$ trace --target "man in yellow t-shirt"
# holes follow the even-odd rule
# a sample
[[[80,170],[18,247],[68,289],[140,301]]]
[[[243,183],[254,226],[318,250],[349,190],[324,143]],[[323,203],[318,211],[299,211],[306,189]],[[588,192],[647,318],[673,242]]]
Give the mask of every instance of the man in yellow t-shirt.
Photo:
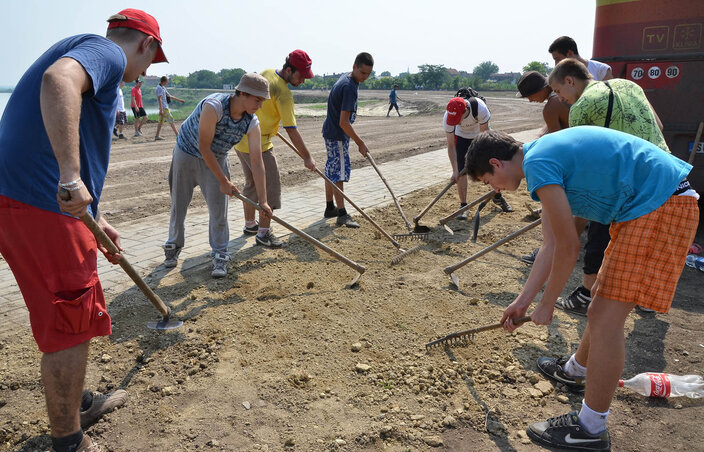
[[[281,123],[297,150],[302,154],[305,167],[311,170],[315,170],[315,162],[298,131],[294,111],[294,100],[288,85],[299,86],[314,76],[311,67],[312,60],[304,50],[294,50],[287,57],[281,70],[267,69],[260,74],[269,81],[270,99],[265,100],[260,109],[256,112],[261,130],[262,157],[264,162],[266,177],[266,189],[268,202],[272,210],[281,208],[281,192],[279,171],[274,153],[272,139],[276,134]],[[256,235],[256,243],[263,246],[276,248],[283,244],[272,232],[270,226],[270,218],[260,214],[258,224],[255,218],[255,208],[244,203],[245,226],[243,230],[245,234]],[[242,193],[250,199],[257,201],[256,189],[252,175],[247,140],[245,136],[234,148],[241,162],[245,177],[245,183]]]

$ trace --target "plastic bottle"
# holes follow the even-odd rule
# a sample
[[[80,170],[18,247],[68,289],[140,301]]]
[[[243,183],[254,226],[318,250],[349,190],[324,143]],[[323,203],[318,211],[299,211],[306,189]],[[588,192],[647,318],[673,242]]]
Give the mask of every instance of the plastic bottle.
[[[704,271],[704,257],[701,257],[694,254],[691,254],[687,256],[686,261],[686,265],[690,267],[694,267],[701,271]]]
[[[699,398],[704,397],[704,379],[698,375],[686,375],[682,376],[664,373],[641,373],[630,379],[626,380],[619,380],[619,387],[626,387],[631,389],[642,395],[653,397],[673,397],[686,396],[690,398]]]

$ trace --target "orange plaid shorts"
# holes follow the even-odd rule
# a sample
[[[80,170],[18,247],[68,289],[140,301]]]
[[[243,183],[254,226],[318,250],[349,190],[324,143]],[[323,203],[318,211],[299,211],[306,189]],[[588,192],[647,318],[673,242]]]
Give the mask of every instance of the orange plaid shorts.
[[[664,313],[669,311],[686,258],[689,247],[694,239],[699,219],[699,211],[696,198],[689,196],[671,196],[664,204],[654,211],[633,220],[611,224],[610,230],[611,240],[604,254],[604,259],[597,277],[598,283],[596,295],[628,303],[632,303]]]

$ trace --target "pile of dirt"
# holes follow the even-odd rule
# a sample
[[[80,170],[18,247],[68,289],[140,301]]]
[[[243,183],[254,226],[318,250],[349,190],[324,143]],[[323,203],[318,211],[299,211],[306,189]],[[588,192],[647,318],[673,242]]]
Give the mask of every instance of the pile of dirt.
[[[449,349],[425,350],[424,344],[451,332],[497,322],[504,308],[515,298],[530,269],[518,259],[540,244],[539,227],[457,271],[461,290],[452,289],[443,269],[528,223],[527,210],[518,207],[530,200],[524,191],[505,194],[517,211],[505,214],[491,204],[484,209],[477,243],[471,243],[471,223],[459,220],[452,221],[453,236],[437,225],[436,220],[457,208],[454,188],[421,221],[433,227],[429,240],[395,266],[389,264],[398,251],[361,219],[362,229],[335,228],[331,221],[318,223],[306,231],[367,268],[356,287],[347,286],[355,271],[293,235],[281,250],[243,249],[235,255],[227,278],[212,280],[207,266],[163,277],[156,290],[185,326],[165,333],[145,329],[146,322],[159,316],[134,287],[108,299],[114,335],[92,341],[87,386],[105,391],[123,387],[131,394],[127,404],[86,430],[90,436],[109,451],[160,450],[338,450],[342,451],[503,450],[538,450],[525,436],[526,425],[579,406],[582,397],[546,380],[533,365],[540,355],[567,355],[575,349],[586,320],[557,311],[549,328],[527,324],[511,335],[499,330],[479,334],[473,340]],[[626,326],[628,352],[624,375],[663,370],[680,374],[702,372],[701,273],[685,268],[672,311],[666,315],[631,315]],[[48,426],[39,375],[39,354],[28,332],[10,337],[0,331],[0,450],[44,451],[49,445]],[[702,432],[696,420],[704,415],[702,403],[686,399],[650,400],[619,389],[609,421],[615,450],[689,450],[702,441]],[[441,189],[439,185],[402,198],[401,202],[409,217],[420,211]],[[403,232],[403,224],[393,205],[369,213],[390,233]],[[486,187],[470,184],[470,200],[482,195]],[[577,284],[581,273],[577,270],[565,291]]]

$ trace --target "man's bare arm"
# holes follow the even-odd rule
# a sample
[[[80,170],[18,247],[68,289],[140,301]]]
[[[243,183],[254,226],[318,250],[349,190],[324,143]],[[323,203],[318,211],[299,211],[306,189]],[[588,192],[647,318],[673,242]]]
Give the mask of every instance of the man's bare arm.
[[[43,122],[46,131],[59,167],[60,175],[60,183],[79,181],[77,186],[82,184],[80,180],[80,148],[79,127],[82,99],[82,94],[92,89],[92,80],[83,67],[76,60],[69,58],[61,58],[49,67],[44,73],[40,90],[40,105]],[[61,210],[79,218],[86,211],[86,207],[92,202],[92,198],[85,186],[71,192],[71,201],[58,200]]]
[[[350,121],[352,111],[341,111],[339,124],[347,136],[348,136],[357,144],[359,148],[359,152],[365,157],[368,150],[367,146],[361,138],[357,134],[352,125]]]

